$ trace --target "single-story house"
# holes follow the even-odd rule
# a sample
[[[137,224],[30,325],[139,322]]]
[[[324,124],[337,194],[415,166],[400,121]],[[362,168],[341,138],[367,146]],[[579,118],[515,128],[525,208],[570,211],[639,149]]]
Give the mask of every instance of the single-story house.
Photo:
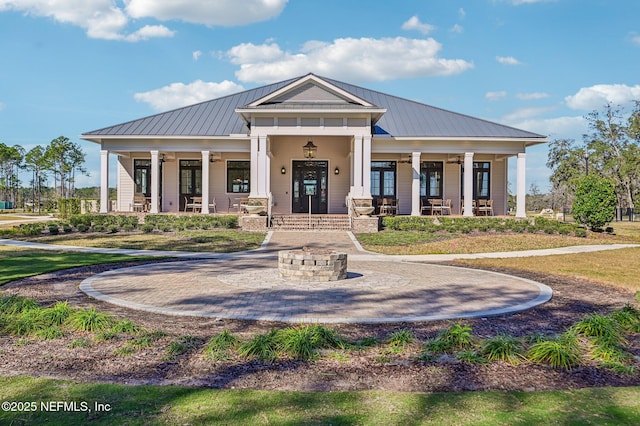
[[[148,212],[179,212],[202,199],[201,213],[225,212],[236,209],[239,203],[262,204],[275,216],[301,213],[346,215],[352,212],[352,206],[376,206],[391,199],[394,214],[420,215],[429,211],[429,199],[451,200],[451,213],[472,217],[476,200],[492,200],[493,214],[507,214],[507,158],[517,157],[517,199],[516,216],[525,217],[525,165],[527,147],[548,141],[545,136],[457,113],[312,74],[302,76],[166,112],[84,133],[81,137],[101,145],[101,212],[108,212],[109,156],[117,155],[117,211],[134,211],[139,197],[145,197]]]

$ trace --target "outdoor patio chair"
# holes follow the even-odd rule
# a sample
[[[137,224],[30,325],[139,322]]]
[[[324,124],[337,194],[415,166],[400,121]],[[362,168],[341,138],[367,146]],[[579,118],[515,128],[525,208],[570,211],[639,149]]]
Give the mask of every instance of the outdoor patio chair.
[[[191,210],[192,212],[201,211],[202,207],[202,197],[200,196],[193,196],[191,202],[188,201],[188,197],[185,197],[185,212]]]
[[[420,202],[421,210],[421,214],[431,214],[431,206],[428,202],[427,205],[425,205],[421,198]]]
[[[450,215],[452,214],[451,209],[452,200],[450,199],[446,199],[443,204],[442,203],[441,210],[443,215],[446,214]]]
[[[443,200],[441,199],[429,199],[428,201],[431,207],[431,214],[434,215],[442,214],[443,210]]]
[[[132,210],[135,212],[145,212],[148,210],[148,206],[146,198],[143,193],[135,193],[134,198],[132,206]]]
[[[493,200],[478,200],[478,215],[483,214],[481,215],[489,216],[489,215],[493,216],[493,210],[492,203],[493,205]]]

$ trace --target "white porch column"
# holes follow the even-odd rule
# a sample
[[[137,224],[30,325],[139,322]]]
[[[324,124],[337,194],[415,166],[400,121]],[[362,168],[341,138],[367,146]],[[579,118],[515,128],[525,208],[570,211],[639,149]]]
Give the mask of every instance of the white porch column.
[[[258,168],[258,154],[259,150],[258,145],[258,136],[252,135],[251,139],[250,160],[250,192],[249,197],[256,197],[258,193],[258,183],[259,179]]]
[[[464,199],[463,216],[473,216],[473,162],[474,152],[465,152],[464,163]]]
[[[353,196],[359,197],[363,195],[363,169],[362,167],[363,163],[362,136],[358,135],[354,135],[353,162],[353,188],[354,192]]]
[[[257,171],[258,177],[257,186],[257,195],[260,197],[266,197],[268,192],[267,190],[268,182],[269,164],[267,152],[267,139],[266,135],[260,135],[258,138],[258,142]]]
[[[421,216],[420,193],[420,162],[421,152],[412,152],[412,187],[411,210],[411,216]]]
[[[159,212],[159,151],[157,150],[150,151],[151,157],[151,200],[150,213],[154,214]]]
[[[101,162],[100,205],[100,213],[108,213],[110,209],[109,200],[109,184],[108,186],[109,178],[109,150],[100,150],[101,158]]]
[[[526,153],[518,153],[517,160],[517,192],[516,213],[516,217],[522,218],[526,218],[526,178],[525,180],[526,172]]]
[[[210,190],[209,186],[210,168],[210,164],[209,159],[210,151],[206,150],[201,151],[202,157],[202,203],[201,214],[209,214]]]
[[[365,198],[371,198],[371,135],[366,135],[363,137],[362,158],[362,187],[363,185],[362,196]]]

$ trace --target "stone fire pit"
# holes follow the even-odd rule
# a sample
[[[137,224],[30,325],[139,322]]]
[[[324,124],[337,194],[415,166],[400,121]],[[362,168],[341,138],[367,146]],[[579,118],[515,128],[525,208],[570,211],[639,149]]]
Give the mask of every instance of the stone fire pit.
[[[328,250],[321,250],[304,247],[302,250],[287,250],[279,251],[278,258],[278,265],[279,277],[297,281],[303,281],[322,282],[342,280],[347,278],[347,254]]]

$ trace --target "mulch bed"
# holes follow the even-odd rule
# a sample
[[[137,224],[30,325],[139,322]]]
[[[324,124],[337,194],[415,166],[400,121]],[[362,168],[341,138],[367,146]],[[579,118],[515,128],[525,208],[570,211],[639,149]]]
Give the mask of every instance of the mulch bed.
[[[72,333],[55,340],[0,335],[0,376],[23,375],[68,379],[84,382],[103,382],[127,384],[171,384],[217,388],[321,391],[362,390],[381,390],[411,392],[439,392],[477,390],[526,390],[570,389],[600,386],[640,386],[640,374],[620,375],[591,363],[568,371],[525,362],[515,366],[501,362],[479,365],[460,362],[451,356],[445,355],[432,362],[417,361],[415,357],[420,351],[419,346],[381,358],[383,348],[349,352],[343,357],[326,355],[313,362],[282,360],[273,363],[241,359],[214,362],[202,356],[202,347],[170,360],[166,359],[166,349],[172,341],[183,335],[196,336],[204,342],[213,335],[225,329],[244,339],[270,329],[292,326],[280,323],[172,316],[132,310],[92,299],[77,289],[80,282],[91,275],[108,270],[147,262],[132,262],[79,268],[39,276],[9,283],[1,288],[3,295],[18,293],[47,305],[66,299],[71,305],[83,307],[95,306],[98,310],[128,319],[150,330],[163,330],[167,335],[148,347],[139,349],[129,356],[115,354],[132,336],[124,335],[83,348],[69,348],[70,343],[79,337],[91,338],[90,334]],[[548,335],[562,332],[573,323],[591,312],[607,313],[633,302],[633,293],[587,281],[518,271],[498,270],[544,283],[554,289],[554,296],[548,303],[517,314],[463,321],[472,326],[474,336],[490,337],[500,333],[507,333],[517,337],[539,333]],[[425,341],[450,325],[451,320],[418,323],[330,325],[342,336],[355,340],[367,337],[383,339],[393,332],[403,328],[411,329],[418,340]],[[640,372],[640,337],[633,335],[627,347],[634,356],[634,365]]]

